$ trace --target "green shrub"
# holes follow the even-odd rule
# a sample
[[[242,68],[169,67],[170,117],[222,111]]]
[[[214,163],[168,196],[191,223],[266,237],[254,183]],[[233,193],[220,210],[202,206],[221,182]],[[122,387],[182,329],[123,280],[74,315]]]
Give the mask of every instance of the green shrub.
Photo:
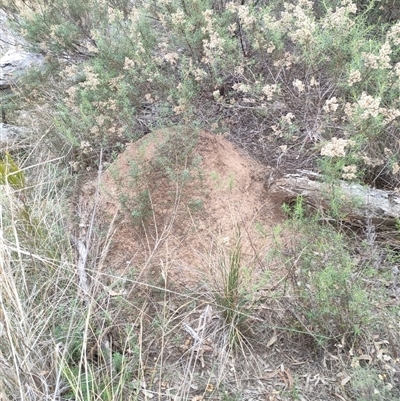
[[[250,128],[262,142],[284,149],[295,144],[307,144],[299,159],[304,161],[315,142],[321,142],[324,148],[337,138],[355,142],[354,146],[338,152],[334,163],[325,151],[322,155],[324,169],[333,170],[331,175],[348,180],[356,179],[385,186],[396,186],[399,178],[398,153],[392,148],[399,126],[398,45],[400,38],[399,23],[372,25],[375,1],[327,1],[316,4],[303,0],[289,2],[273,1],[226,2],[166,0],[131,2],[90,1],[80,5],[73,0],[58,0],[49,4],[43,1],[18,3],[19,25],[28,40],[49,54],[48,61],[68,55],[69,62],[53,63],[54,68],[48,80],[59,87],[58,94],[37,88],[35,102],[42,101],[49,105],[45,114],[39,117],[50,132],[47,137],[54,149],[67,158],[75,170],[89,168],[99,160],[98,154],[101,147],[104,157],[121,151],[125,143],[139,138],[156,127],[194,122],[218,129],[225,129],[229,121],[239,121],[228,128],[245,143],[252,140],[246,133]],[[6,1],[4,6],[15,8],[14,2]],[[33,95],[27,91],[24,96],[29,98]],[[390,7],[387,0],[383,7]]]
[[[276,257],[288,259],[285,263],[288,267],[288,277],[290,277],[292,299],[288,308],[296,319],[299,329],[312,336],[321,344],[331,341],[337,341],[344,337],[352,340],[365,333],[372,327],[374,312],[373,304],[375,296],[364,287],[362,278],[348,249],[345,237],[328,225],[322,225],[315,216],[305,217],[302,204],[298,202],[285,230],[286,235],[294,236],[288,247],[283,249],[283,253]]]
[[[174,216],[177,212],[177,206],[182,202],[191,203],[190,196],[195,195],[186,188],[192,183],[201,183],[200,158],[196,151],[198,136],[198,130],[185,127],[177,127],[169,129],[160,130],[145,137],[137,147],[136,152],[132,154],[130,159],[125,161],[130,165],[127,173],[118,170],[118,163],[110,166],[109,173],[118,187],[118,200],[131,221],[137,227],[145,226],[150,222],[158,224],[169,218],[166,214],[167,210]],[[199,210],[201,205],[197,203],[192,205]],[[202,192],[198,186],[199,193]],[[153,202],[153,197],[157,199]]]

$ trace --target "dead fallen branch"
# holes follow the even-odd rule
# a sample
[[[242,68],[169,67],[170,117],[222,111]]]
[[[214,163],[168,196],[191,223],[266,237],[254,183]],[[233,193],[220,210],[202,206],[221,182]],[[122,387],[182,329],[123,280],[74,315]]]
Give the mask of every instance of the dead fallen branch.
[[[385,227],[393,229],[398,219],[400,219],[400,194],[393,191],[388,191],[376,189],[358,184],[341,181],[335,185],[331,185],[318,181],[318,175],[314,173],[308,173],[308,177],[305,173],[286,175],[276,180],[269,188],[269,194],[270,198],[280,205],[285,202],[293,201],[297,196],[301,196],[306,200],[308,204],[317,209],[325,210],[329,208],[331,203],[331,199],[336,199],[340,205],[340,211],[346,221],[350,222],[355,221],[365,223],[371,223],[382,228]]]

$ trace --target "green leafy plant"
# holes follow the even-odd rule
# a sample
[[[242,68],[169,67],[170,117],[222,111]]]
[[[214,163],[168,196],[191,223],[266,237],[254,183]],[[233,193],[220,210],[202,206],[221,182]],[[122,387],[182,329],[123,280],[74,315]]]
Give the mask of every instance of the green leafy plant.
[[[12,157],[7,151],[4,156],[0,161],[0,185],[9,185],[15,189],[21,189],[25,188],[25,175],[23,171],[19,168],[17,164]]]
[[[372,324],[373,308],[373,302],[365,288],[349,253],[346,249],[346,240],[341,234],[337,233],[333,227],[321,224],[317,216],[304,216],[302,201],[298,200],[294,207],[294,211],[286,229],[293,232],[294,237],[289,249],[284,251],[292,255],[287,262],[293,293],[295,299],[289,308],[304,331],[313,336],[319,342],[323,343],[330,339],[336,341],[344,336],[354,339],[365,331]]]

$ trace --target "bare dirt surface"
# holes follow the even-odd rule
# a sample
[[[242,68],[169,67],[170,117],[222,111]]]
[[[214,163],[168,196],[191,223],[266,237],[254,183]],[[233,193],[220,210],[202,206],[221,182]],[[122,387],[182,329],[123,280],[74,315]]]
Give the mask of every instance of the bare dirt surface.
[[[172,131],[161,131],[148,135],[128,147],[104,173],[101,180],[102,200],[99,207],[110,219],[114,217],[114,232],[106,264],[115,271],[124,272],[128,266],[145,266],[154,274],[167,273],[170,280],[184,287],[192,287],[198,285],[206,275],[212,274],[216,257],[222,256],[237,241],[239,229],[243,258],[248,262],[255,261],[269,248],[269,231],[280,219],[279,213],[268,200],[265,184],[269,170],[245,154],[226,139],[203,131],[198,134],[197,142],[190,157],[197,160],[190,179],[182,185],[160,175],[152,168],[152,176],[146,175],[146,183],[151,205],[144,223],[132,224],[132,215],[138,206],[135,200],[144,187],[138,178],[132,183],[132,164],[154,164],[155,148],[168,140]]]

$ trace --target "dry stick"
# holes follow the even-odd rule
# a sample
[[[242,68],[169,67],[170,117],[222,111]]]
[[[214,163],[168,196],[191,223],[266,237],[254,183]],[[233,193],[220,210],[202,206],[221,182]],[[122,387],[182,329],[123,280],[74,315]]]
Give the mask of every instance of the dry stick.
[[[95,196],[95,200],[91,216],[91,219],[88,231],[85,238],[86,244],[81,240],[71,235],[71,237],[77,248],[78,254],[79,255],[77,265],[77,269],[79,277],[79,287],[83,293],[84,299],[87,306],[90,302],[90,290],[87,275],[85,269],[92,235],[97,208],[99,201],[99,194],[100,182],[102,171],[102,150],[101,148],[99,160],[99,165],[96,189]]]
[[[73,237],[79,256],[77,264],[77,269],[79,277],[79,287],[83,294],[85,302],[88,306],[90,302],[89,291],[89,286],[86,273],[85,268],[88,252],[88,248],[84,245],[83,241]]]
[[[211,315],[211,308],[208,304],[205,309],[199,318],[198,324],[197,331],[196,331],[187,324],[183,324],[183,329],[192,337],[194,341],[191,351],[190,358],[185,370],[185,374],[183,382],[183,386],[185,386],[186,381],[190,373],[190,368],[194,358],[193,368],[195,368],[195,364],[200,356],[201,360],[202,367],[204,368],[204,362],[201,348],[205,338],[205,332],[207,324]],[[186,386],[184,390],[182,395],[182,399],[188,399],[189,394],[190,390],[190,386]],[[193,353],[197,352],[196,357]]]

